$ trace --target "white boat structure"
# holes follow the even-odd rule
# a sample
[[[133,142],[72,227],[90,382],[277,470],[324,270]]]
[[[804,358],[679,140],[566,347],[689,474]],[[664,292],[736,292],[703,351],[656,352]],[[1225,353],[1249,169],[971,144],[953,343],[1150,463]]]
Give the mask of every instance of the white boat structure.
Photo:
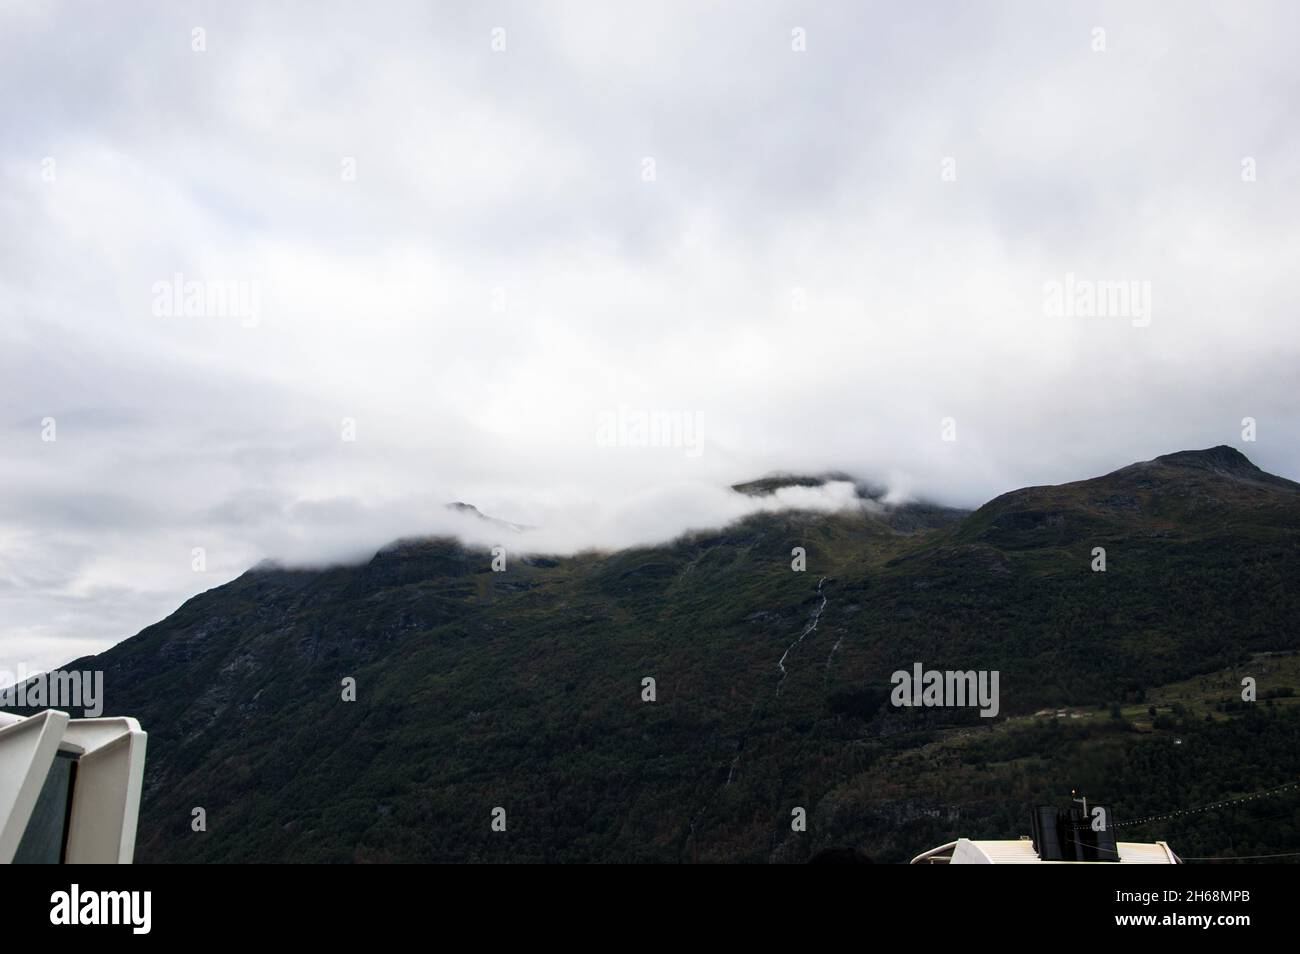
[[[911,864],[1071,864],[1108,863],[1100,861],[1078,861],[1071,859],[1042,859],[1028,835],[1018,840],[974,840],[962,838],[930,850],[912,859]],[[1118,842],[1116,862],[1127,864],[1177,864],[1181,862],[1166,842],[1158,841],[1150,843]]]
[[[133,859],[144,768],[147,736],[133,717],[72,719],[67,712],[49,709],[28,717],[0,711],[0,863],[131,863]]]
[[[1024,835],[1015,840],[984,840],[961,838],[922,853],[911,860],[911,864],[1176,864],[1183,863],[1166,842],[1118,842],[1108,822],[1112,815],[1106,806],[1094,805],[1090,811],[1086,799],[1080,798],[1082,806],[1061,810],[1048,806],[1036,807],[1032,817],[1032,835]]]

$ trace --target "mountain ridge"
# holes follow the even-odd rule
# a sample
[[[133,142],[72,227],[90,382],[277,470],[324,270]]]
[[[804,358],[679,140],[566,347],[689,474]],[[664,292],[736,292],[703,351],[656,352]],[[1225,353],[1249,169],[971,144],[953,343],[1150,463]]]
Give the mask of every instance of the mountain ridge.
[[[1184,785],[1233,785],[1235,735],[1248,715],[1208,711],[1200,722],[1169,710],[1174,729],[1134,725],[1147,695],[1184,680],[1300,648],[1294,578],[1300,570],[1300,498],[1212,448],[1143,469],[1004,494],[957,520],[900,528],[870,511],[767,511],[659,546],[513,561],[496,573],[485,551],[435,537],[384,548],[365,564],[312,571],[261,567],[187,601],[171,615],[104,653],[72,665],[104,669],[106,714],[135,715],[151,734],[139,848],[140,860],[660,860],[800,860],[820,848],[853,843],[881,860],[899,860],[956,830],[1015,837],[1004,798],[1048,799],[1059,786],[1098,782],[1119,800],[1148,798],[1170,733],[1199,740],[1189,753],[1217,753]],[[1003,696],[1000,718],[985,721],[967,711],[896,709],[889,704],[889,674],[919,662],[927,668],[999,670]],[[1277,742],[1266,754],[1279,772],[1295,760],[1297,728],[1284,698],[1257,731]],[[1055,736],[1032,715],[1064,707],[1116,707],[1135,716],[1082,722]],[[793,838],[787,821],[792,803],[808,807],[810,838]],[[512,819],[509,838],[493,838],[488,812],[503,803]],[[188,828],[196,804],[207,810],[210,830],[201,837]],[[1005,752],[1009,759],[966,763],[972,752]],[[1097,545],[1107,551],[1107,572],[1090,570]],[[357,702],[341,701],[344,678],[356,679]],[[656,701],[642,702],[645,678],[655,679]],[[795,570],[794,548],[805,551],[806,571]]]

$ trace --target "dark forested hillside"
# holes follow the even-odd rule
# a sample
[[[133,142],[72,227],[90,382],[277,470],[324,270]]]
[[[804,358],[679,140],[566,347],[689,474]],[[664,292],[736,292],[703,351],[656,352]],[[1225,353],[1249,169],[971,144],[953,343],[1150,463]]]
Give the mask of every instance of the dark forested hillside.
[[[185,603],[173,615],[81,666],[105,669],[106,714],[135,715],[150,734],[137,861],[801,861],[827,846],[858,846],[879,861],[900,861],[955,836],[1016,837],[1035,801],[1060,802],[1074,786],[1110,803],[1124,820],[1300,779],[1300,711],[1293,707],[1300,639],[1300,485],[1265,474],[1225,447],[1169,455],[1092,480],[1009,492],[970,514],[922,505],[838,513],[771,512],[660,547],[547,558],[508,553],[505,572],[493,572],[491,555],[443,539],[401,541],[363,565],[308,572],[261,567]],[[1295,794],[1221,811],[1212,823],[1175,819],[1124,834],[1136,840],[1167,838],[1178,852],[1203,857],[1300,842]],[[967,709],[907,709],[890,705],[890,674],[914,667],[1000,671],[1000,714],[992,720]],[[1241,677],[1258,679],[1259,702],[1240,702]],[[807,832],[791,831],[793,809],[806,810]],[[193,808],[206,810],[207,831],[191,830]],[[776,480],[743,485],[747,494],[771,493]],[[792,570],[794,547],[806,548],[806,571]],[[492,830],[492,810],[505,808],[506,831]],[[356,679],[356,701],[341,698],[346,677]],[[1094,572],[1095,547],[1105,548],[1106,571]]]

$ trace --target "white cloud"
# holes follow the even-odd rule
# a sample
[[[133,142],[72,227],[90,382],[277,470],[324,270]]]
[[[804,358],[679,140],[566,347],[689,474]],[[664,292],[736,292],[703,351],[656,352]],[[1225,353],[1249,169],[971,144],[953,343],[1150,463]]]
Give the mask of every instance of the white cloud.
[[[534,525],[549,547],[622,546],[732,520],[756,506],[725,487],[771,471],[847,470],[909,495],[969,506],[1016,485],[1075,479],[1176,449],[1236,442],[1242,416],[1258,418],[1260,442],[1243,449],[1266,470],[1300,475],[1294,396],[1296,212],[1295,9],[1275,3],[1242,18],[1226,5],[1049,7],[1022,3],[866,14],[853,5],[685,4],[605,10],[582,4],[429,9],[425,4],[229,4],[203,10],[208,52],[190,50],[191,9],[143,3],[133,15],[68,3],[5,6],[0,43],[0,440],[0,655],[47,666],[120,639],[264,557],[309,561],[361,556],[392,538],[448,527],[444,502],[464,499],[497,516]],[[1152,325],[1044,317],[1042,286],[1065,275],[1153,283]],[[261,321],[154,317],[150,288],[180,272],[189,280],[258,282]],[[596,418],[619,407],[698,416],[705,448],[600,446]],[[801,506],[842,506],[833,490],[783,494]],[[793,25],[808,29],[808,52],[789,50]],[[207,574],[190,570],[191,547],[208,549]],[[490,51],[490,29],[508,28],[507,52]],[[1257,159],[1259,181],[1240,181],[1241,157]],[[1105,54],[1088,47],[1096,23],[1109,31]],[[40,441],[44,417],[58,419],[58,443]],[[940,419],[956,418],[958,441],[940,441]],[[956,159],[957,181],[940,180],[942,157]],[[641,181],[644,156],[656,158],[657,181]],[[356,182],[340,177],[344,157],[357,158]],[[356,420],[356,441],[341,440],[343,418]],[[42,180],[43,158],[55,159],[56,181]]]

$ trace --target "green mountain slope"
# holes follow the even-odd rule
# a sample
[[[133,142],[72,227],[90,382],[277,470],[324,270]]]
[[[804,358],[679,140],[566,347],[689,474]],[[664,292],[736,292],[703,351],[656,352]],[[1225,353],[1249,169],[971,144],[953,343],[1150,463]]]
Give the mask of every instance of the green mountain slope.
[[[1300,779],[1300,723],[1287,695],[1263,693],[1295,684],[1287,653],[1300,647],[1300,485],[1267,475],[1226,447],[1169,455],[1095,479],[1004,494],[971,514],[926,505],[829,514],[773,512],[659,547],[559,558],[510,557],[506,572],[491,572],[491,555],[444,540],[405,540],[360,566],[306,572],[261,567],[189,601],[168,618],[101,655],[72,665],[104,669],[108,714],[136,715],[151,735],[138,861],[744,861],[803,860],[826,846],[859,846],[881,861],[897,861],[956,836],[1016,837],[1034,801],[1058,802],[1076,784],[1126,817]],[[889,704],[890,674],[919,662],[927,668],[1000,671],[1000,717],[982,720],[972,709],[902,709]],[[1287,835],[1300,847],[1294,795],[1281,821],[1238,814],[1212,830],[1182,834],[1204,856]],[[1257,665],[1261,702],[1235,707],[1229,677]],[[1178,694],[1175,687],[1218,673],[1214,691]],[[772,492],[784,478],[741,485],[750,495]],[[791,570],[792,547],[807,549],[807,571]],[[191,831],[192,808],[206,809],[207,832]],[[792,809],[806,809],[808,831],[791,831]],[[1092,572],[1093,547],[1106,548],[1106,572]],[[341,700],[343,678],[356,679],[357,701]],[[493,808],[506,809],[506,832],[491,830]],[[1152,829],[1131,837],[1166,837],[1185,853],[1172,831]],[[642,702],[644,678],[655,679],[656,702]]]

